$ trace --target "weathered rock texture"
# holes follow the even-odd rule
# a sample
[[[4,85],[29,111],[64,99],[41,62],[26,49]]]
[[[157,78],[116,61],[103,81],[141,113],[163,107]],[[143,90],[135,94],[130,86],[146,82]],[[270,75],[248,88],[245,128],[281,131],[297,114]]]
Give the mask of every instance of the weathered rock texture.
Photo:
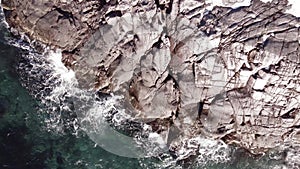
[[[51,1],[43,0],[14,1],[8,0],[4,0],[3,2],[4,9],[8,10],[7,21],[10,25],[26,33],[31,37],[50,45],[54,45],[68,51],[72,51],[82,44],[83,40],[87,38],[93,30],[99,28],[101,19],[105,16],[105,12],[107,9],[105,1],[91,0],[93,1],[80,1],[58,0]]]
[[[184,0],[180,1],[135,1],[131,2],[123,1],[59,1],[45,2],[41,0],[4,0],[4,5],[7,10],[7,19],[10,25],[45,43],[56,46],[71,54],[73,63],[70,62],[83,86],[93,86],[104,92],[115,92],[126,96],[124,103],[137,119],[166,119],[170,122],[160,129],[161,134],[176,129],[181,136],[170,141],[166,135],[166,139],[170,145],[170,149],[176,152],[176,148],[183,144],[180,138],[192,137],[200,134],[223,140],[228,143],[235,143],[255,153],[261,153],[291,140],[298,141],[300,121],[299,110],[300,105],[299,30],[299,19],[284,12],[287,7],[287,0],[264,3],[258,0],[253,0],[249,6],[235,8],[223,7],[215,7],[211,10],[205,1]],[[169,139],[174,133],[170,132]]]
[[[247,148],[258,152],[265,148],[271,148],[279,145],[286,140],[298,134],[299,118],[299,94],[300,90],[299,79],[299,64],[300,60],[299,53],[299,19],[283,13],[285,1],[281,1],[265,4],[258,1],[253,1],[254,4],[249,7],[243,8],[236,12],[220,10],[213,20],[217,20],[216,26],[224,30],[221,35],[221,41],[219,45],[219,53],[222,58],[228,74],[228,83],[226,86],[226,99],[224,104],[228,101],[233,109],[231,116],[233,115],[232,121],[220,121],[217,129],[227,130],[234,129],[234,132],[228,135],[235,137],[240,144]],[[218,120],[218,114],[210,113],[206,116]],[[204,126],[212,126],[208,121]],[[234,125],[223,125],[229,122]],[[216,131],[217,127],[210,128]]]

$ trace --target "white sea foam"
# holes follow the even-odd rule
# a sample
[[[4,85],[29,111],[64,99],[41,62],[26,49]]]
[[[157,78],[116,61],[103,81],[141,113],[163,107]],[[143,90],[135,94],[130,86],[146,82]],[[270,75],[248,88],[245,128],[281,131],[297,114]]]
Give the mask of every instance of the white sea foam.
[[[63,64],[61,60],[62,60],[62,55],[60,50],[56,51],[48,50],[50,51],[46,53],[46,61],[50,62],[49,66],[53,71],[52,70],[52,75],[48,82],[49,84],[47,85],[51,86],[51,82],[49,82],[53,79],[59,84],[53,84],[52,89],[53,87],[52,93],[44,98],[47,100],[51,100],[55,102],[59,102],[59,99],[61,99],[62,95],[68,92],[68,93],[75,94],[78,92],[80,92],[76,86],[78,85],[77,78],[76,80],[75,73],[71,70],[67,69]]]
[[[230,147],[223,142],[202,137],[203,136],[197,136],[199,137],[195,137],[183,140],[183,144],[180,148],[178,156],[180,156],[177,158],[181,160],[185,159],[191,155],[197,155],[197,165],[201,165],[202,166],[208,163],[216,163],[225,162],[230,160],[231,151]]]
[[[75,72],[71,70],[66,68],[62,62],[62,54],[60,50],[58,50],[55,52],[51,50],[50,49],[48,56],[49,56],[48,58],[49,62],[53,65],[54,72],[53,76],[60,76],[60,80],[64,82],[63,83],[69,84],[72,86],[77,86],[78,84],[77,80],[75,76]]]

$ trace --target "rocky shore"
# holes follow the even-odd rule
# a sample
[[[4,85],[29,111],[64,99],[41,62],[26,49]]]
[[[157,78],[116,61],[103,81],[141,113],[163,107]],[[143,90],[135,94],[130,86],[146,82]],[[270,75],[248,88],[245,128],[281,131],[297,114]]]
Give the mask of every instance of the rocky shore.
[[[218,5],[209,1],[177,0],[166,1],[88,0],[54,0],[50,2],[41,0],[3,0],[2,5],[5,10],[6,18],[10,26],[34,39],[63,51],[65,65],[75,71],[82,87],[95,89],[107,93],[117,93],[125,96],[124,104],[132,117],[152,125],[152,129],[161,135],[175,156],[180,154],[179,148],[185,145],[184,140],[201,135],[223,141],[229,144],[235,144],[248,150],[254,154],[261,154],[284,143],[294,144],[300,141],[299,137],[300,115],[299,117],[300,98],[299,18],[285,12],[290,8],[287,0],[276,0],[265,2],[258,0],[230,1],[224,0]]]

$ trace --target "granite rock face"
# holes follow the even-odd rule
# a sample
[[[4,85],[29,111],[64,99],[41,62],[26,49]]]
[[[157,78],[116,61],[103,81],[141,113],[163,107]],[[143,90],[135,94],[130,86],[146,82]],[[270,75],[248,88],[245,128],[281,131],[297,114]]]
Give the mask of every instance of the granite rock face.
[[[66,64],[74,69],[83,87],[93,87],[103,92],[121,94],[125,96],[124,104],[136,119],[143,119],[147,122],[158,119],[166,120],[160,132],[167,133],[164,137],[173,152],[183,143],[184,138],[193,137],[200,134],[212,138],[219,139],[231,144],[236,144],[247,149],[253,153],[262,153],[281,144],[292,141],[299,141],[300,109],[300,96],[299,19],[292,15],[284,13],[288,6],[288,1],[275,0],[265,3],[258,0],[253,0],[243,6],[234,7],[236,3],[231,1],[224,1],[222,6],[214,6],[207,1],[184,0],[180,1],[95,1],[76,1],[58,0],[50,2],[39,0],[32,1],[4,0],[3,5],[7,11],[7,20],[10,25],[26,33],[31,37],[47,44],[61,48],[66,52],[65,58]],[[175,128],[181,136],[170,140],[174,133],[169,132]]]

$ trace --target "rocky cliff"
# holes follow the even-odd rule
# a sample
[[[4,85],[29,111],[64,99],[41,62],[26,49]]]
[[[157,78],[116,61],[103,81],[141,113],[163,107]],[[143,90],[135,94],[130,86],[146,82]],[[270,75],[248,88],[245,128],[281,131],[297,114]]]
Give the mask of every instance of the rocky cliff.
[[[230,1],[224,0],[217,4],[212,1],[176,0],[163,1],[157,0],[153,1],[143,0],[138,1],[116,0],[54,0],[50,2],[42,0],[3,0],[2,4],[6,12],[7,22],[13,27],[32,38],[54,47],[62,49],[64,53],[64,61],[67,66],[75,70],[82,87],[92,87],[103,92],[121,94],[125,96],[124,104],[133,117],[152,125],[154,130],[161,134],[169,145],[170,150],[178,153],[177,149],[184,144],[184,138],[190,138],[200,135],[222,140],[230,144],[236,144],[247,149],[253,153],[263,153],[267,150],[288,142],[294,143],[299,142],[300,75],[299,40],[299,18],[285,12],[290,8],[287,0],[275,0],[268,2],[263,2],[258,0]]]

